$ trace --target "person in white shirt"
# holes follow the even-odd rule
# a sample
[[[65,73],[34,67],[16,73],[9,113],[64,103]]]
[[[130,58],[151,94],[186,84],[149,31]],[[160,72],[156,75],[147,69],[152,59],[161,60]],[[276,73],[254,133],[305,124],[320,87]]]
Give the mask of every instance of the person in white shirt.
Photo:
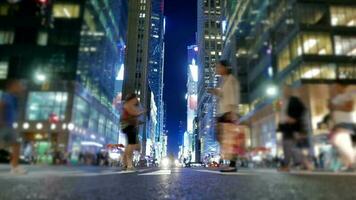
[[[220,84],[218,88],[212,88],[208,89],[208,92],[218,97],[218,116],[219,116],[217,121],[219,126],[218,130],[218,140],[222,146],[225,146],[221,144],[222,136],[221,132],[222,132],[221,127],[219,124],[224,123],[234,123],[237,119],[237,111],[240,100],[240,88],[239,83],[236,78],[232,75],[230,67],[231,67],[228,61],[222,60],[217,63],[216,68],[216,74],[221,76],[221,80]],[[226,169],[220,171],[224,172],[236,172],[237,170],[236,162],[236,158],[232,158],[230,161],[230,166]],[[224,133],[224,137],[226,137],[226,133]]]
[[[352,170],[353,166],[356,162],[356,152],[353,146],[353,142],[355,142],[356,120],[356,114],[354,110],[354,99],[356,96],[356,91],[348,91],[347,85],[340,83],[336,83],[332,88],[332,94],[333,98],[329,101],[329,108],[331,112],[332,134],[331,141],[338,151],[340,153],[341,159],[345,167],[345,170]]]

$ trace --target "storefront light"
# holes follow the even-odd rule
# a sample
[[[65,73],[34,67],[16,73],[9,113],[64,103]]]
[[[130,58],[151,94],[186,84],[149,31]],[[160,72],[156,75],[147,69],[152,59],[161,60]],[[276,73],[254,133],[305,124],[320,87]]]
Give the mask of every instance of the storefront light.
[[[63,123],[62,126],[63,131],[64,130],[67,129],[67,124]]]
[[[55,130],[56,128],[56,124],[51,124],[51,130]]]
[[[37,134],[35,134],[35,139],[38,140],[42,140],[43,139],[43,135],[39,133]]]
[[[69,123],[67,127],[68,127],[68,131],[69,129],[70,131],[74,129],[75,128],[74,125],[75,124]]]
[[[36,129],[41,130],[43,128],[43,124],[41,123],[37,123],[36,125]]]
[[[103,147],[103,145],[99,143],[90,141],[82,141],[81,144],[83,146],[90,146]]]
[[[29,129],[30,126],[29,123],[25,122],[23,125],[23,129],[26,129],[24,130]]]

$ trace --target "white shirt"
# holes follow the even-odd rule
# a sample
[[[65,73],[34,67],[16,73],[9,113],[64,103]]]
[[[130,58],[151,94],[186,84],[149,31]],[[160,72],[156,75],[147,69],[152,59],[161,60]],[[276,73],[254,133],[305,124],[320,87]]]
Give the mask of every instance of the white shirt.
[[[231,74],[224,77],[222,82],[220,86],[218,97],[219,97],[219,105],[218,114],[222,114],[230,112],[236,112],[239,104],[240,102],[240,87],[239,83],[236,78],[232,75]]]
[[[348,112],[336,110],[337,111],[333,111],[332,114],[333,121],[335,124],[342,123],[356,123],[356,115],[355,111]],[[331,103],[334,105],[341,105],[345,103],[350,101],[354,101],[354,99],[356,96],[356,91],[350,91],[352,92],[348,92],[335,96],[331,101]]]

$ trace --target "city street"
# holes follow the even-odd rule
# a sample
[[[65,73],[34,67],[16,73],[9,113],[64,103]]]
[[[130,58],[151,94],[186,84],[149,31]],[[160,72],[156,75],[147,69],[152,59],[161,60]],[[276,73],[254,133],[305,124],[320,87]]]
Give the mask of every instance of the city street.
[[[218,172],[204,168],[186,169],[143,169],[132,173],[124,172],[114,168],[86,167],[27,167],[29,174],[22,176],[14,176],[8,173],[8,167],[3,164],[0,168],[0,200],[23,199],[73,199],[77,200],[86,199],[195,199],[275,199],[299,200],[304,199],[356,199],[355,187],[356,183],[356,173],[337,173],[317,172],[309,173],[305,172],[279,173],[273,170],[242,170],[237,173],[222,174]]]

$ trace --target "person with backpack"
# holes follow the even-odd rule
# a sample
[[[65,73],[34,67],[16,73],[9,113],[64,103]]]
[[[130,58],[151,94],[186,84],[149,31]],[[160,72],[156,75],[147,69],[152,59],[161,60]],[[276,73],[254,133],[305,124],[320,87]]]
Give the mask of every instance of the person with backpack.
[[[142,111],[139,107],[139,101],[136,94],[129,94],[125,99],[125,101],[123,107],[121,119],[121,128],[122,132],[126,134],[127,138],[127,146],[126,146],[123,158],[123,170],[127,170],[131,171],[134,170],[133,161],[133,154],[135,150],[139,150],[140,146],[138,136],[138,132],[139,122],[138,117],[144,114],[145,112],[146,111]]]
[[[10,162],[11,168],[11,173],[17,175],[26,174],[27,172],[26,170],[19,166],[20,149],[20,145],[18,133],[13,127],[13,124],[17,121],[18,111],[18,102],[19,96],[23,94],[24,90],[24,86],[20,81],[16,80],[9,80],[6,84],[6,90],[2,94],[0,104],[0,139],[7,145],[11,146],[11,158]]]

